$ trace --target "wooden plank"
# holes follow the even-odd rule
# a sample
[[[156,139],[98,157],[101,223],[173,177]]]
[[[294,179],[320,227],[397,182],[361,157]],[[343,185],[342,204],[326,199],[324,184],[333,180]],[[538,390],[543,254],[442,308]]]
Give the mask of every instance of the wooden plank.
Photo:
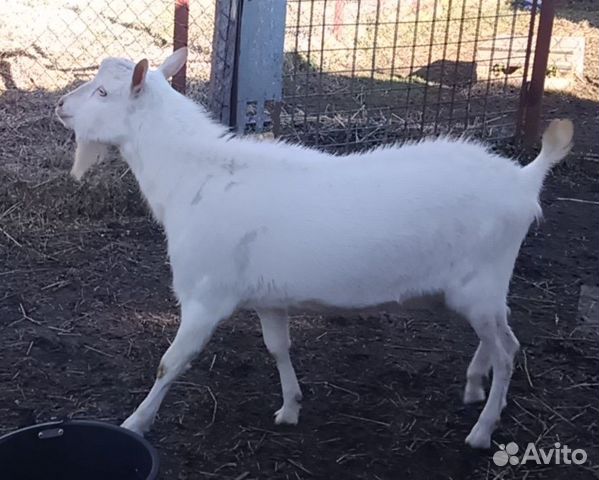
[[[477,50],[476,69],[477,79],[485,81],[488,77],[492,81],[507,82],[511,84],[521,83],[526,51],[527,37],[499,37],[494,40],[487,40],[480,43]],[[556,37],[551,39],[551,49],[549,54],[545,86],[546,90],[565,90],[570,87],[575,77],[581,77],[584,72],[584,57],[585,41],[584,37]],[[537,39],[533,38],[533,46]]]
[[[477,50],[477,73],[484,79],[489,72],[488,70],[500,62],[506,69],[523,67],[526,53],[527,37],[499,37],[494,40],[487,40],[480,43]],[[576,36],[570,37],[557,37],[552,37],[548,63],[548,71],[557,71],[560,75],[567,76],[571,75],[582,76],[584,71],[585,38]],[[533,38],[533,46],[537,40]]]

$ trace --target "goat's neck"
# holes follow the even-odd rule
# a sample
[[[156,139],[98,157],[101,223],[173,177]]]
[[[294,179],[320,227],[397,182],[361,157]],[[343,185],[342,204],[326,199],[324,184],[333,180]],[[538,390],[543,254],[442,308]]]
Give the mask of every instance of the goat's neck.
[[[133,138],[121,146],[121,153],[128,164],[138,183],[141,190],[157,220],[162,223],[166,222],[167,211],[173,203],[173,198],[180,189],[186,178],[193,174],[201,182],[201,175],[208,175],[209,166],[203,166],[197,160],[194,164],[190,160],[189,145],[173,142],[164,142],[165,134],[159,133],[152,136],[144,135],[143,141],[137,138]]]
[[[121,151],[137,180],[141,190],[158,220],[164,223],[168,208],[173,205],[173,198],[191,175],[196,181],[201,182],[203,177],[210,176],[214,166],[206,158],[211,156],[205,154],[211,139],[216,140],[226,129],[210,120],[197,106],[172,91],[168,91],[169,97],[161,106],[159,114],[140,111],[132,119],[130,134],[127,141],[121,147]]]

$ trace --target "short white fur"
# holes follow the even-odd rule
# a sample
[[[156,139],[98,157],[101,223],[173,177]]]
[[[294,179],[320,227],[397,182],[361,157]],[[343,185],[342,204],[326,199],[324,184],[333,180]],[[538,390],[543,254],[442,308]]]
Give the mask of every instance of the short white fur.
[[[294,311],[339,311],[378,308],[428,294],[443,294],[448,306],[466,318],[481,341],[468,368],[464,399],[466,403],[485,400],[484,378],[494,369],[489,398],[466,440],[471,447],[488,448],[506,399],[518,342],[508,324],[507,292],[518,251],[532,222],[541,214],[538,198],[546,173],[569,152],[573,128],[569,120],[555,120],[545,132],[541,154],[527,167],[490,152],[479,143],[447,138],[377,148],[365,153],[335,156],[295,145],[228,136],[226,128],[212,121],[204,109],[171,88],[167,80],[185,64],[187,49],[175,51],[158,70],[149,70],[147,62],[110,58],[103,61],[95,78],[62,98],[56,112],[66,126],[74,130],[79,147],[72,173],[78,179],[102,157],[105,145],[116,145],[134,174],[149,205],[166,234],[174,289],[181,306],[181,323],[175,339],[162,358],[155,383],[146,398],[122,425],[141,434],[149,429],[171,384],[207,343],[218,323],[239,309],[254,309],[260,317],[266,346],[275,358],[281,381],[283,405],[276,413],[275,422],[297,424],[302,394],[289,355],[288,314]]]

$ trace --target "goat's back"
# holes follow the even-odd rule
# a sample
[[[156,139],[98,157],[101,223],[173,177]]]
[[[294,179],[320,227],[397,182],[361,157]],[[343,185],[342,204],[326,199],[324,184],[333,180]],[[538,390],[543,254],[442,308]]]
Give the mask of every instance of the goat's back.
[[[428,292],[441,291],[481,270],[498,268],[508,277],[522,239],[538,210],[537,195],[521,177],[521,167],[510,160],[489,153],[480,145],[446,140],[429,141],[401,147],[377,149],[366,154],[335,157],[289,145],[232,140],[220,143],[204,153],[224,160],[185,178],[177,198],[181,205],[181,215],[172,221],[169,232],[169,249],[180,278],[175,278],[175,288],[190,291],[197,287],[197,271],[202,272],[202,288],[233,288],[242,299],[252,305],[318,303],[351,307],[378,304]]]

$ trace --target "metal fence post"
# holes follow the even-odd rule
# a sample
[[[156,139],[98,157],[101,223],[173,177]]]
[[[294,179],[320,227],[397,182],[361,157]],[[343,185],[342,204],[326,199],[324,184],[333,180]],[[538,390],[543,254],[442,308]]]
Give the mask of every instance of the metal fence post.
[[[234,123],[238,132],[244,132],[247,126],[253,132],[262,132],[270,124],[277,123],[278,119],[271,119],[271,115],[278,115],[282,94],[283,53],[284,47],[287,0],[280,0],[267,2],[262,0],[242,0],[239,36],[237,40],[238,49],[237,53],[236,74],[233,99],[235,103]],[[267,102],[274,102],[273,112],[267,112]]]
[[[233,126],[233,104],[235,69],[238,31],[240,27],[241,0],[216,0],[212,61],[209,88],[209,109],[217,120],[226,125]]]
[[[175,50],[188,45],[189,13],[189,0],[175,0],[173,48]],[[172,83],[173,88],[181,93],[185,93],[186,81],[186,65],[184,65],[178,73],[173,76]]]
[[[552,35],[553,24],[555,15],[555,6],[556,0],[543,0],[542,5],[539,6],[540,12],[539,21],[532,73],[527,95],[525,116],[524,121],[524,145],[529,146],[533,145],[537,139],[541,116],[542,99],[543,95]]]
[[[216,12],[210,85],[210,109],[217,120],[234,128],[239,132],[244,132],[247,127],[255,132],[262,132],[270,122],[275,129],[278,122],[277,118],[282,97],[282,84],[284,37],[287,0],[272,1],[250,0],[218,0],[216,4]],[[274,102],[274,107],[270,117],[267,108],[267,102]]]
[[[335,5],[333,27],[333,35],[338,41],[342,41],[343,19],[344,11],[346,4],[346,0],[336,0]]]

